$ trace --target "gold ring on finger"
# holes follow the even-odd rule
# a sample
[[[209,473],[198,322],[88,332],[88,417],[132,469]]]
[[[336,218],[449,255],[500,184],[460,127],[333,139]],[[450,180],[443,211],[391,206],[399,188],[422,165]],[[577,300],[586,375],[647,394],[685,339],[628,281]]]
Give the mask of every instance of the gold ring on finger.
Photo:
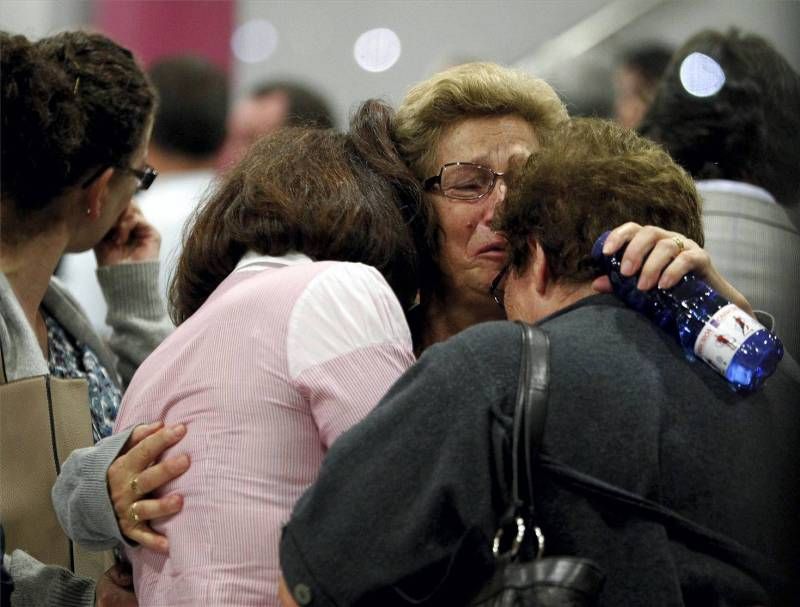
[[[139,523],[141,519],[136,511],[136,508],[139,502],[135,502],[130,505],[128,512],[128,517],[131,522],[135,525]]]
[[[141,495],[140,490],[138,484],[138,478],[139,477],[135,476],[130,480],[130,486],[133,492],[137,497]]]
[[[672,239],[676,246],[678,250],[678,254],[682,253],[685,249],[685,243],[683,239],[679,236],[673,236]]]

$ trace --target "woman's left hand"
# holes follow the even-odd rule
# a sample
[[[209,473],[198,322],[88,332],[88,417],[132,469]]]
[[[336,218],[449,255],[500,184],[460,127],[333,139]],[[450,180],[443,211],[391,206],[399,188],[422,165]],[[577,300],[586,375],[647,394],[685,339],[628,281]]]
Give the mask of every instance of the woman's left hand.
[[[609,255],[614,253],[627,243],[621,266],[622,274],[628,276],[640,273],[637,287],[641,290],[648,290],[656,286],[663,289],[673,287],[686,273],[693,272],[722,296],[730,301],[752,316],[753,311],[747,299],[726,280],[714,267],[708,253],[692,240],[676,232],[672,232],[655,226],[641,226],[633,222],[629,222],[612,230],[605,242],[603,253]],[[613,292],[608,278],[604,276],[595,280],[592,287],[602,292]]]
[[[186,433],[186,427],[182,424],[165,428],[160,421],[149,424],[136,426],[121,453],[110,466],[107,473],[107,484],[121,533],[132,541],[157,552],[168,553],[169,543],[165,536],[153,530],[151,521],[174,515],[183,508],[182,495],[172,494],[155,497],[149,493],[161,488],[185,472],[190,466],[189,455],[183,454],[161,460],[163,453],[181,440]]]
[[[152,261],[158,259],[161,239],[158,232],[145,218],[138,206],[131,202],[115,224],[101,242],[94,247],[95,254],[98,266],[108,266],[129,262]]]

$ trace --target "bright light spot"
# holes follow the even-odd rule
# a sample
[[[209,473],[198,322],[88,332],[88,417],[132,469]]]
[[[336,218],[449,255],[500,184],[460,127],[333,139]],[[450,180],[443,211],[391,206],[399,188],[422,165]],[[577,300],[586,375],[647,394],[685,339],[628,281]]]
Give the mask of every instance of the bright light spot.
[[[231,47],[235,57],[239,60],[246,63],[257,63],[265,60],[276,50],[278,43],[278,30],[267,20],[251,20],[239,26],[235,31],[231,39]]]
[[[687,56],[683,61],[680,67],[680,80],[686,91],[697,97],[707,97],[718,93],[725,83],[726,78],[723,69],[714,59],[704,54],[696,52]]]
[[[389,69],[397,62],[401,53],[401,44],[396,32],[386,28],[377,28],[365,32],[359,36],[355,43],[353,52],[355,60],[362,69],[372,72],[381,72]]]

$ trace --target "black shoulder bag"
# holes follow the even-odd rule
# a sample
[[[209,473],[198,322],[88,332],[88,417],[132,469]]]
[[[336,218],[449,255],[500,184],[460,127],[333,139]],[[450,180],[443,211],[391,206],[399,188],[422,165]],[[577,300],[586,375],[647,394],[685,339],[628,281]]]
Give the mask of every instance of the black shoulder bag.
[[[520,322],[522,330],[522,355],[516,405],[514,416],[511,458],[512,472],[511,498],[507,513],[500,522],[492,547],[496,562],[496,569],[492,578],[471,603],[472,607],[588,607],[595,605],[606,576],[594,562],[576,557],[544,557],[545,538],[537,524],[533,495],[533,469],[540,449],[546,416],[549,381],[549,341],[547,335],[539,329]]]

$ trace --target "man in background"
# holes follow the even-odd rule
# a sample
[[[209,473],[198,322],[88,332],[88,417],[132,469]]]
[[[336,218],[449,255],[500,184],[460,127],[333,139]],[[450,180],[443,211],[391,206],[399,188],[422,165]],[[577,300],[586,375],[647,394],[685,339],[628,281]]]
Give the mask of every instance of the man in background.
[[[235,104],[228,121],[228,135],[218,166],[222,171],[237,162],[258,138],[283,126],[312,126],[320,128],[333,128],[334,122],[330,106],[321,94],[304,85],[290,81],[271,81],[256,85],[251,92]]]
[[[213,181],[220,151],[225,140],[229,102],[228,81],[224,72],[206,60],[195,56],[176,56],[161,60],[150,66],[149,75],[160,97],[148,153],[148,163],[158,170],[159,176],[149,189],[137,196],[136,201],[150,223],[154,225],[161,235],[159,290],[166,301],[170,281],[181,250],[181,237],[184,225]],[[89,316],[94,326],[103,331],[105,327],[106,304],[94,275],[96,264],[93,253],[89,252],[65,256],[58,273],[76,295]]]
[[[655,95],[656,89],[673,53],[673,49],[661,43],[646,43],[628,49],[622,54],[614,73],[614,119],[627,128],[636,128],[644,117]]]

